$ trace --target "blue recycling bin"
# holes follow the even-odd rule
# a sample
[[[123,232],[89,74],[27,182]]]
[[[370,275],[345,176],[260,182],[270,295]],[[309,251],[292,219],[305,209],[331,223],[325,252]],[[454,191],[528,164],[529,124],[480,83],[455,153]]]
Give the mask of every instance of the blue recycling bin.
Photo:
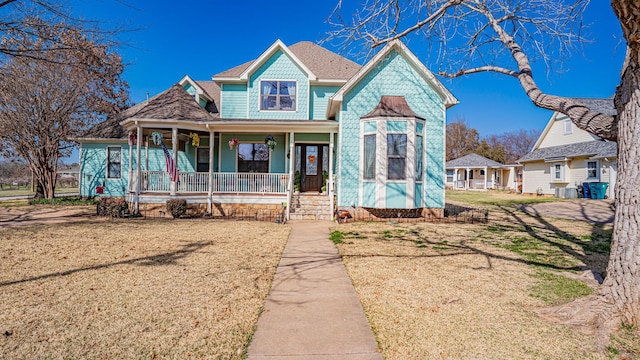
[[[590,185],[590,183],[586,182],[584,182],[582,187],[583,191],[583,197],[586,198],[591,198]]]
[[[608,183],[606,182],[596,182],[594,183],[589,183],[589,186],[592,200],[593,199],[604,199],[606,195],[606,191],[608,187]]]

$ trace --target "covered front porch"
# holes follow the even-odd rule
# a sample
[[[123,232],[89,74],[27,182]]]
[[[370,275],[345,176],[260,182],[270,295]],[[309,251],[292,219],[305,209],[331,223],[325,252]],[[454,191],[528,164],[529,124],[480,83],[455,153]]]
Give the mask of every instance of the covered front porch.
[[[206,205],[206,213],[212,214],[221,208],[260,207],[285,208],[287,218],[293,192],[322,193],[333,200],[334,142],[337,126],[336,121],[253,121],[249,120],[204,122],[196,121],[183,121],[170,128],[157,121],[138,121],[133,122],[128,129],[130,131],[127,192],[127,199],[133,203],[134,212],[140,212],[140,204],[163,204],[169,199],[185,199],[189,205]],[[177,167],[177,172],[172,173],[171,162]],[[329,206],[333,209],[333,201]]]

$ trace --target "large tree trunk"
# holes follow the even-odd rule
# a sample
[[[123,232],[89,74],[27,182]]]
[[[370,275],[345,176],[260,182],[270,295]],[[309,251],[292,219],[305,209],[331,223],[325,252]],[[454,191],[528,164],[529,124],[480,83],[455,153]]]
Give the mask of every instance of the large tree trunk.
[[[615,189],[616,203],[616,210],[611,252],[605,281],[602,288],[602,293],[610,296],[617,311],[626,324],[640,325],[640,202],[640,67],[638,63],[638,57],[628,54],[620,85],[617,89],[614,101],[618,115],[618,167],[619,171]]]

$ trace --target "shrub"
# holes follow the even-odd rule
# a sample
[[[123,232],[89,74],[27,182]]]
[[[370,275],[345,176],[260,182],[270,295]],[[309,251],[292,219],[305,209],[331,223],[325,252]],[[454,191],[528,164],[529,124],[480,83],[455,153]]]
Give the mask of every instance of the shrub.
[[[129,211],[128,204],[124,198],[102,197],[99,202],[97,206],[97,214],[100,216],[108,216],[115,217],[119,218],[128,216]]]
[[[178,218],[182,217],[186,214],[187,210],[187,203],[185,199],[169,199],[171,200],[167,200],[166,205],[167,210],[173,217],[174,218]]]

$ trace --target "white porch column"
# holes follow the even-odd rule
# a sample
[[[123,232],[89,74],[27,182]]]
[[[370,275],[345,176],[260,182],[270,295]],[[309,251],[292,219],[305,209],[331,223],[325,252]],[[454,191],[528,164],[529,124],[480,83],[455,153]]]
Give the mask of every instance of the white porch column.
[[[294,190],[295,174],[295,164],[296,158],[295,160],[296,155],[295,146],[295,133],[290,131],[289,136],[289,178],[287,196],[286,218],[287,220],[290,218],[291,200],[291,196]]]
[[[470,169],[468,168],[466,168],[465,171],[465,190],[468,190],[469,188],[469,183],[471,179],[470,178],[469,173]]]
[[[138,124],[136,131],[137,140],[136,145],[136,176],[135,193],[134,210],[134,214],[139,214],[139,196],[141,188],[141,170],[140,166],[141,148],[142,128]]]
[[[212,214],[213,201],[212,200],[213,184],[213,180],[214,146],[214,132],[209,128],[209,170],[208,168],[209,173],[208,178],[209,178],[208,191],[207,202],[208,200],[207,211],[210,214]]]
[[[453,180],[453,190],[456,190],[457,188],[458,180],[459,182],[458,168],[456,168],[454,169]]]
[[[327,192],[329,196],[330,200],[330,213],[333,217],[333,211],[335,207],[334,200],[334,193],[333,172],[333,168],[334,156],[333,158],[334,150],[334,140],[335,132],[330,132],[329,151],[329,163],[327,187]]]
[[[177,152],[178,146],[177,128],[175,127],[173,128],[172,129],[172,149],[173,153],[172,154],[173,158],[176,168],[178,168],[178,161]],[[170,186],[170,193],[171,197],[176,195],[177,187],[177,182],[175,181],[171,181]]]
[[[485,166],[484,171],[485,176],[484,177],[484,189],[487,190],[487,180],[489,175],[488,172],[488,167]]]

